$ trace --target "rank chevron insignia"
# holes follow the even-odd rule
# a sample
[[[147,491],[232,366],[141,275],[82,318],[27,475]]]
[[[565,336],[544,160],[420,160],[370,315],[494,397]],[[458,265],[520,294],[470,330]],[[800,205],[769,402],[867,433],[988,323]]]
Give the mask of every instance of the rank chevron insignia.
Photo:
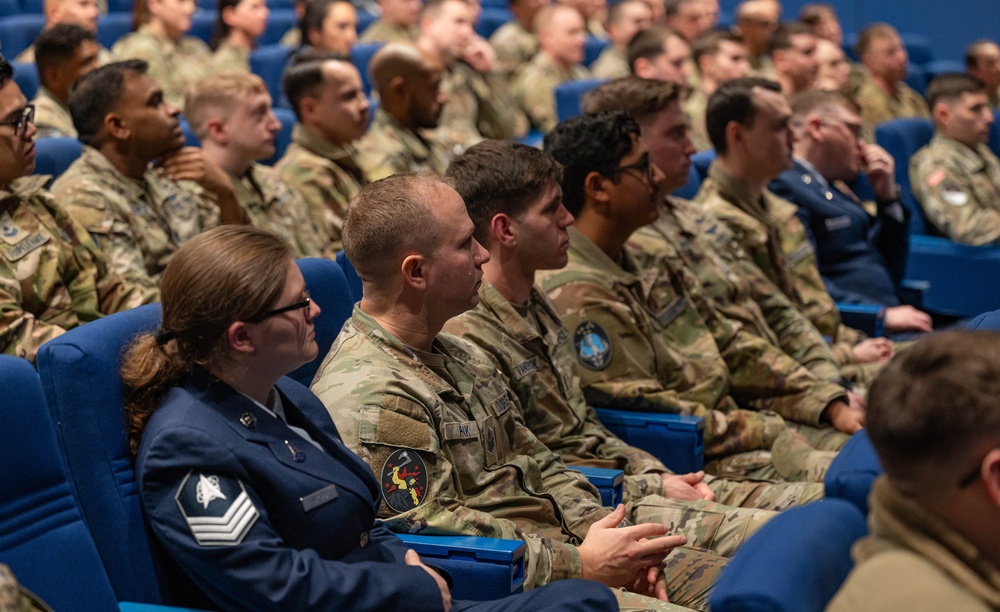
[[[178,489],[175,499],[182,514],[197,543],[203,546],[229,546],[239,544],[249,531],[259,516],[259,512],[240,480],[228,477],[195,473],[193,469],[185,476]]]

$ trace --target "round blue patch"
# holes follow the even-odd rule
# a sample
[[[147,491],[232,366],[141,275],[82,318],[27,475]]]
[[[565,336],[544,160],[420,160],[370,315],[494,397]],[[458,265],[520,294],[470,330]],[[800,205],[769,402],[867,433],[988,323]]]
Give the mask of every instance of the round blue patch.
[[[591,321],[584,321],[576,327],[573,339],[577,357],[581,365],[590,370],[597,371],[603,370],[610,364],[613,354],[613,346],[608,335],[598,323]]]

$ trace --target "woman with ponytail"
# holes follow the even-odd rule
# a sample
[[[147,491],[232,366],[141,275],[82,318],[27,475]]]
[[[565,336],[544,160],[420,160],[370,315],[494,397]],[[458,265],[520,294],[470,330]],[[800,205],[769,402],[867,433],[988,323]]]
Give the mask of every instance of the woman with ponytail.
[[[264,34],[267,28],[270,12],[265,0],[218,0],[217,17],[211,43],[211,47],[214,53],[210,67],[212,73],[236,71],[250,72],[250,54],[256,46],[258,38]]]

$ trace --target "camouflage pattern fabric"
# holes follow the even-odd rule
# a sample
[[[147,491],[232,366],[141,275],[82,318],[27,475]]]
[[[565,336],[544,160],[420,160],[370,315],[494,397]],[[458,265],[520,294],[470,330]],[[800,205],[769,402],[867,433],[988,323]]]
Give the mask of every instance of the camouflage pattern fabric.
[[[495,51],[499,70],[502,76],[510,81],[521,68],[529,63],[538,51],[538,41],[534,34],[524,27],[517,20],[512,20],[495,31],[489,40]]]
[[[403,127],[390,115],[381,108],[376,111],[374,119],[366,134],[358,143],[358,154],[359,162],[369,180],[374,181],[396,174],[419,171],[430,171],[440,174],[444,173],[451,159],[450,150],[436,138],[435,133],[423,130],[419,133],[415,133]]]
[[[225,72],[250,72],[250,53],[247,51],[227,41],[223,41],[212,55],[207,67],[206,72],[211,74]]]
[[[598,78],[613,79],[621,77],[629,76],[631,73],[626,53],[613,45],[608,45],[601,53],[589,68],[593,78]]]
[[[54,197],[42,188],[50,177],[42,175],[25,177],[0,190],[0,328],[0,351],[33,361],[40,345],[69,329],[102,316],[158,300],[158,290],[144,290],[126,282],[112,270],[84,228],[67,215]]]
[[[62,103],[54,98],[46,88],[40,86],[36,97],[32,102],[35,106],[35,117],[34,122],[37,128],[36,138],[47,138],[58,137],[77,138],[78,134],[73,124],[69,109]]]
[[[707,96],[699,89],[691,88],[688,96],[683,103],[683,109],[690,125],[689,135],[694,146],[697,151],[706,151],[714,148],[708,136],[706,120]]]
[[[15,576],[5,564],[0,563],[0,612],[52,612],[51,608],[43,602],[39,598],[19,584]]]
[[[558,121],[554,90],[556,86],[569,81],[590,78],[590,74],[584,66],[578,65],[565,69],[560,67],[545,53],[540,52],[520,71],[514,81],[512,88],[514,97],[520,107],[527,115],[532,127],[543,132],[548,132],[556,126]]]
[[[357,154],[351,145],[342,147],[331,144],[301,124],[297,124],[293,129],[291,143],[275,167],[281,179],[303,197],[310,211],[310,217],[321,233],[328,237],[331,249],[335,252],[341,248],[341,231],[349,203],[366,181],[357,161]]]
[[[860,114],[867,138],[873,142],[874,129],[877,125],[894,119],[908,117],[920,117],[930,119],[931,115],[926,102],[922,96],[903,82],[897,83],[897,94],[894,98],[868,77],[860,84],[853,98],[860,108]]]
[[[458,154],[484,139],[507,139],[522,135],[527,131],[527,120],[520,112],[514,99],[508,91],[510,85],[498,74],[482,75],[465,62],[456,61],[444,71],[440,86],[447,99],[442,108],[438,127],[433,130],[433,137],[453,154]]]
[[[186,88],[207,74],[212,55],[210,48],[200,39],[188,36],[182,38],[178,41],[160,38],[152,33],[148,25],[143,25],[136,31],[118,40],[112,47],[111,52],[114,60],[140,59],[149,63],[148,74],[163,88],[165,100],[183,108]]]
[[[954,242],[979,246],[1000,243],[1000,161],[988,146],[981,144],[974,150],[955,140],[936,134],[928,145],[919,150],[910,160],[910,180],[914,196],[923,209],[925,216],[935,228]]]
[[[409,27],[405,27],[398,24],[387,23],[383,19],[379,18],[369,25],[360,36],[359,43],[390,42],[402,42],[415,43],[420,35],[419,27],[415,25]]]

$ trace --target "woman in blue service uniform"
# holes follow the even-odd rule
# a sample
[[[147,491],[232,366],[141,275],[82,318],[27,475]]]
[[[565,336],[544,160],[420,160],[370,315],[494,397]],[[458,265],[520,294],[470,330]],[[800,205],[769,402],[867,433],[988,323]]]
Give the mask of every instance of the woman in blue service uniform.
[[[221,226],[184,243],[167,268],[162,281],[163,323],[154,333],[140,335],[131,346],[123,364],[130,441],[135,457],[142,504],[154,533],[169,554],[207,596],[224,610],[357,610],[421,612],[425,610],[618,610],[608,587],[587,581],[569,580],[493,602],[452,602],[446,581],[375,519],[380,490],[369,468],[343,444],[324,406],[307,388],[283,376],[317,355],[312,319],[319,314],[288,246],[275,236],[248,226]]]

